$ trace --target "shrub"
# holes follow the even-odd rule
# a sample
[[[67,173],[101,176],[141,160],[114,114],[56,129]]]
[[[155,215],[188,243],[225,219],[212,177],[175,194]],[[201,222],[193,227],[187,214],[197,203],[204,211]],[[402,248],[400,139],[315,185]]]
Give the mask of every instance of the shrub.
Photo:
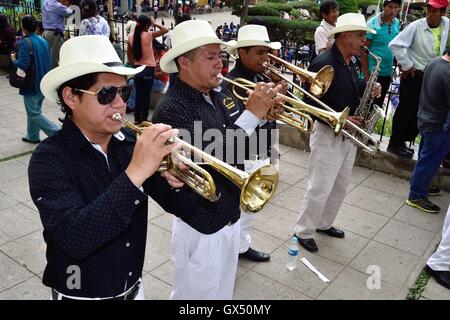
[[[357,0],[336,0],[339,5],[339,14],[342,15],[346,13],[354,13],[358,12],[358,4]]]

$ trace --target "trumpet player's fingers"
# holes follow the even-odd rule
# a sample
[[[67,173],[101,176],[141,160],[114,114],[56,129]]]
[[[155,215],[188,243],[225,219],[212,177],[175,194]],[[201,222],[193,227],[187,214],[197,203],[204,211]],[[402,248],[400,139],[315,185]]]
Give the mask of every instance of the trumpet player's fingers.
[[[158,132],[154,139],[155,143],[156,143],[162,146],[166,144],[172,137],[176,137],[179,131],[178,129],[171,129],[167,130],[162,130]]]
[[[174,188],[181,188],[184,184],[182,181],[177,178],[167,171],[164,171],[161,175],[165,178],[169,185]]]
[[[358,126],[358,127],[362,127],[362,126],[364,123],[364,118],[361,116],[349,116],[347,120],[348,121],[349,121]]]

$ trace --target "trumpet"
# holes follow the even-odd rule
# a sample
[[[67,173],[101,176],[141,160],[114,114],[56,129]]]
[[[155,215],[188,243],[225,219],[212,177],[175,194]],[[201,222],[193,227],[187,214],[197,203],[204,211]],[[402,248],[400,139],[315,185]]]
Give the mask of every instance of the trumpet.
[[[332,66],[328,65],[323,67],[316,73],[305,70],[283,60],[278,57],[268,53],[269,58],[283,65],[284,67],[305,80],[310,83],[310,91],[315,97],[319,98],[323,96],[327,91],[331,85],[334,75],[334,70]],[[276,68],[274,64],[269,63],[265,62],[265,67],[271,72],[279,77],[281,72]]]
[[[277,115],[278,119],[296,128],[302,132],[307,133],[311,131],[313,127],[313,120],[310,114],[329,124],[333,128],[336,135],[340,132],[345,124],[349,114],[349,108],[345,108],[342,112],[328,111],[312,106],[298,99],[289,97],[283,94],[277,93],[277,96],[282,98],[283,101],[290,103],[293,107],[289,106],[285,103],[280,105],[284,110],[281,114]],[[218,77],[225,81],[233,84],[232,90],[237,99],[242,100],[245,104],[249,98],[239,95],[236,91],[236,87],[246,90],[246,91],[255,87],[255,83],[242,78],[237,78],[233,80],[227,78],[219,74]],[[291,115],[289,113],[299,116],[301,119]]]
[[[240,204],[242,208],[251,213],[255,213],[261,210],[274,194],[279,181],[278,172],[274,166],[270,165],[266,165],[262,166],[250,174],[240,170],[220,160],[176,137],[172,137],[167,143],[177,143],[186,151],[190,151],[191,154],[203,160],[203,165],[208,165],[232,182],[241,189],[240,198]],[[180,150],[177,150],[163,160],[159,169],[160,172],[167,171],[182,181],[189,187],[205,198],[213,202],[218,201],[220,194],[217,193],[216,185],[210,173],[199,165],[187,157],[181,154]],[[121,122],[125,127],[129,128],[138,134],[142,134],[146,127],[150,127],[153,123],[145,121],[138,127],[123,118],[119,113],[114,113],[113,119]],[[177,165],[179,160],[188,166],[187,170],[180,170]]]
[[[347,121],[346,124],[355,132],[361,137],[362,141],[358,140],[358,138],[344,129],[342,130],[342,134],[347,138],[351,140],[354,144],[362,148],[366,151],[370,153],[376,152],[379,148],[379,142],[368,133],[350,121]],[[334,111],[333,109],[321,101],[313,94],[304,89],[300,86],[296,84],[285,76],[276,68],[272,66],[268,69],[272,72],[276,74],[279,78],[284,80],[292,86],[306,95],[322,107],[329,111]],[[281,59],[278,58],[282,64],[295,73],[301,77],[306,71],[291,64]],[[363,141],[368,141],[370,140],[376,148],[374,149],[370,148]],[[289,94],[298,101],[303,101],[293,94]],[[297,73],[293,71],[298,69],[303,73]],[[315,77],[317,77],[325,67],[319,71]],[[326,82],[323,79],[322,82]]]

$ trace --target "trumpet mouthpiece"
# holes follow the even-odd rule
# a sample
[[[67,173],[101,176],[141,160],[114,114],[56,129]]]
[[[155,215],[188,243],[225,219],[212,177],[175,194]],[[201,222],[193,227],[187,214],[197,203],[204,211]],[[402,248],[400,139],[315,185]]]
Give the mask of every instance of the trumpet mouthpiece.
[[[122,119],[122,115],[121,117],[120,113],[116,113],[112,115],[112,117],[115,121],[116,120],[120,121]]]

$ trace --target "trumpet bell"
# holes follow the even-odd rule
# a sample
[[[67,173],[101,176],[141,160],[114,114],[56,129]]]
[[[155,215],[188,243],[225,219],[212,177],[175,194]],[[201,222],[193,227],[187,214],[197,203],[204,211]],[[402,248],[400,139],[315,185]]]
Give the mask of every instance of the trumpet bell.
[[[278,172],[274,166],[270,165],[265,165],[252,172],[242,187],[240,196],[241,206],[243,208],[248,212],[253,213],[260,211],[275,193],[278,183]]]
[[[312,79],[310,87],[310,91],[315,97],[319,98],[323,96],[328,90],[333,80],[334,74],[334,70],[332,66],[328,65],[326,66],[325,66],[316,73],[311,79]]]

